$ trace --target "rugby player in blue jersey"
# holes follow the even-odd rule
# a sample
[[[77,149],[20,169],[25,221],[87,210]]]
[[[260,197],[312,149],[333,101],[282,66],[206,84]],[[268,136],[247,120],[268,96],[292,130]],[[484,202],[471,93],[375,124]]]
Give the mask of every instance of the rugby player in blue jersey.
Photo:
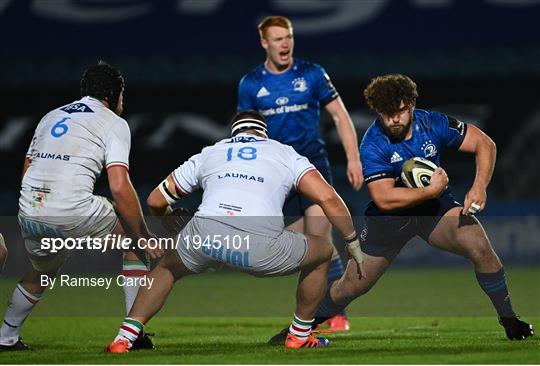
[[[322,66],[293,57],[294,42],[292,24],[289,19],[281,16],[271,16],[264,19],[258,26],[261,44],[267,53],[266,61],[244,76],[240,81],[238,93],[238,111],[253,109],[264,115],[268,124],[268,134],[270,138],[291,146],[300,154],[308,158],[331,185],[332,178],[324,141],[321,138],[319,130],[320,111],[321,105],[329,112],[335,124],[347,157],[347,174],[349,181],[355,190],[359,190],[363,182],[362,171],[359,158],[358,141],[352,121],[339,95]],[[283,210],[289,229],[296,231],[325,237],[331,242],[331,227],[321,208],[293,191],[286,200]],[[335,250],[328,277],[329,284],[343,275],[343,263]],[[331,330],[348,330],[350,325],[344,314],[339,314],[328,321]],[[275,343],[282,344],[282,338]],[[286,329],[281,337],[286,337]]]
[[[362,166],[367,187],[372,199],[365,212],[366,225],[361,237],[365,275],[359,280],[355,262],[350,259],[344,276],[333,284],[323,302],[330,316],[338,312],[356,298],[366,293],[384,273],[407,242],[418,235],[434,247],[466,257],[473,264],[478,284],[491,300],[509,339],[522,340],[534,334],[532,326],[518,319],[512,307],[503,267],[481,225],[474,215],[484,209],[487,197],[486,191],[494,169],[496,157],[496,147],[494,142],[478,128],[437,112],[415,109],[416,100],[418,96],[416,85],[408,76],[397,74],[375,77],[364,91],[366,101],[370,108],[378,113],[378,117],[366,132],[361,145]],[[403,163],[413,157],[423,157],[440,166],[440,152],[447,148],[474,154],[476,162],[476,174],[472,186],[466,195],[463,205],[455,200],[448,185],[448,178],[444,170],[439,167],[434,171],[430,185],[420,188],[406,188],[400,178]]]

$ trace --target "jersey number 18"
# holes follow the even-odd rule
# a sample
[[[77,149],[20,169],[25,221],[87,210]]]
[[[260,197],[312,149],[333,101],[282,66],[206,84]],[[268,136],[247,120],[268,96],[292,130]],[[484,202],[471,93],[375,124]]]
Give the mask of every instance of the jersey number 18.
[[[240,148],[236,154],[237,157],[243,160],[253,160],[257,158],[257,149],[253,147],[246,146],[241,148]],[[227,161],[231,161],[233,157],[233,153],[234,147],[230,147],[227,151]]]

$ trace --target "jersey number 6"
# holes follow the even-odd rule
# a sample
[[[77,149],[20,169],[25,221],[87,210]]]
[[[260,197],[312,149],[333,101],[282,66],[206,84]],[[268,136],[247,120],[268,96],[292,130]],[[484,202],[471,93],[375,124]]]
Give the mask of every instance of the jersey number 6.
[[[70,119],[70,117],[66,117],[54,124],[52,128],[51,129],[51,135],[56,138],[58,138],[62,136],[66,133],[67,133],[69,128],[67,124],[66,125],[66,120]]]

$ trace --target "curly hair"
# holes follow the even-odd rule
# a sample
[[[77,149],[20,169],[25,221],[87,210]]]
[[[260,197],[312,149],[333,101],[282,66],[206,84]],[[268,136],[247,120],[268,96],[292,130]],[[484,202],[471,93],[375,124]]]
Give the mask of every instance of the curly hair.
[[[413,106],[418,96],[417,87],[416,83],[406,75],[398,74],[390,74],[373,78],[363,92],[366,102],[370,108],[380,114],[392,115],[400,111],[400,104],[402,100],[406,106]]]

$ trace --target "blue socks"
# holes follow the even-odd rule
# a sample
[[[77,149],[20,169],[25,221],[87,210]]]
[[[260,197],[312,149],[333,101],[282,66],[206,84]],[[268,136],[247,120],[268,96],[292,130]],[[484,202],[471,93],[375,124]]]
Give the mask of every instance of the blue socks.
[[[339,257],[332,260],[330,266],[328,274],[327,284],[327,288],[326,293],[320,304],[315,316],[317,320],[318,319],[323,320],[321,322],[327,319],[336,315],[341,314],[345,315],[345,309],[343,306],[335,304],[332,300],[330,294],[330,289],[333,283],[341,278],[344,272],[344,267],[342,262]]]
[[[336,315],[340,314],[344,314],[344,307],[333,302],[330,295],[330,291],[332,283],[329,283],[327,287],[326,293],[320,304],[315,316],[316,319],[321,318],[327,318],[323,320],[323,321]]]
[[[505,275],[504,268],[501,268],[500,270],[494,273],[482,273],[476,272],[476,277],[480,286],[488,296],[492,302],[500,318],[501,317],[515,317],[516,315],[513,310],[510,298]]]
[[[327,285],[329,285],[335,281],[341,278],[344,273],[344,267],[340,257],[337,258],[332,260],[330,264],[330,267],[328,273]]]

